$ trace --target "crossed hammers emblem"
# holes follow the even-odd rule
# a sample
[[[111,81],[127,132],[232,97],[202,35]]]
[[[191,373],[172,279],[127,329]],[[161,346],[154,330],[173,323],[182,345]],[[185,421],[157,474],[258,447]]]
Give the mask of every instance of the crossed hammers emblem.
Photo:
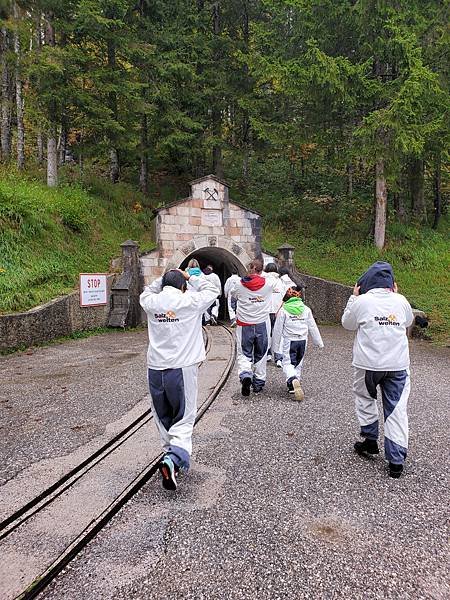
[[[206,188],[203,190],[206,195],[206,200],[218,200],[218,191],[216,188],[210,189],[211,188]]]

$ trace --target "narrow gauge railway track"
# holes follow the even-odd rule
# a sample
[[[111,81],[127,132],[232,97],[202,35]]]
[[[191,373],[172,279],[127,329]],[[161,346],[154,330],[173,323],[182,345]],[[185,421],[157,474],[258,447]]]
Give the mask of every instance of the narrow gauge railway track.
[[[32,499],[10,515],[0,523],[0,542],[6,538],[15,530],[33,516],[53,502],[62,494],[71,487],[93,468],[122,445],[132,436],[150,421],[153,417],[149,408],[121,431],[93,453]],[[208,356],[211,346],[211,339],[205,327],[203,328],[205,343],[206,356]]]
[[[16,600],[29,600],[41,593],[69,563],[105,526],[111,519],[152,477],[158,470],[158,464],[163,454],[159,454],[151,459],[146,465],[132,480],[99,514],[88,523],[76,537],[72,540],[52,563],[37,577],[32,581],[24,591],[15,596]],[[63,493],[97,464],[116,450],[150,421],[151,417],[147,411],[121,432],[121,439],[114,445],[117,436],[107,444],[108,448],[102,457],[98,454],[104,447],[98,450],[95,458],[90,457],[92,464],[85,469],[79,464],[73,480],[67,474],[59,481],[39,495],[37,501],[31,509],[26,509],[29,503],[14,514],[20,513],[15,521],[12,515],[1,524],[8,520],[5,538],[31,517],[37,514],[50,504],[58,497],[63,497]],[[235,360],[235,343],[233,334],[227,327],[220,325],[216,330],[221,330],[225,332],[229,343],[229,354],[220,377],[198,409],[196,423],[201,419],[217,396],[228,378]],[[208,331],[206,335],[208,355],[211,347],[211,335]],[[59,487],[54,487],[59,483]],[[46,493],[45,497],[41,498]]]

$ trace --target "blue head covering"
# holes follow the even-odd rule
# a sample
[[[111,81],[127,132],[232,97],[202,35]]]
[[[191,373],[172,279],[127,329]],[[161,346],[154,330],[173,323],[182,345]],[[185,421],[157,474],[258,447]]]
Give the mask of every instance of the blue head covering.
[[[394,277],[392,267],[389,263],[381,261],[377,261],[369,267],[369,269],[358,279],[357,283],[360,287],[360,294],[365,293],[372,289],[379,288],[387,288],[392,289],[394,284]]]

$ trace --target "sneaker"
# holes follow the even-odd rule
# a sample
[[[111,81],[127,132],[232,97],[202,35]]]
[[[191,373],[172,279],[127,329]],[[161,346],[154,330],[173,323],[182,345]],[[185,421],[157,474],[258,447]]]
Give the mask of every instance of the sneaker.
[[[399,478],[401,475],[403,471],[403,464],[397,464],[389,462],[389,476],[393,478]]]
[[[281,360],[277,360],[275,364],[276,364],[276,367],[281,368],[282,368],[282,362]]]
[[[288,381],[287,384],[287,389],[289,393],[294,394],[294,390],[292,381]]]
[[[230,324],[231,329],[232,328],[236,327],[236,319],[233,319]]]
[[[162,484],[164,489],[173,491],[177,489],[176,473],[175,466],[171,458],[166,455],[162,460],[159,466],[159,469],[162,476]]]
[[[300,401],[304,400],[304,393],[301,387],[300,382],[297,378],[292,381],[293,391],[296,401]]]
[[[272,357],[271,355],[267,355],[267,362],[268,362],[272,361]]]
[[[355,450],[359,455],[363,455],[367,454],[371,455],[375,454],[379,454],[379,450],[378,445],[376,440],[365,438],[364,442],[357,442],[353,445]]]
[[[241,392],[242,396],[248,396],[250,395],[251,383],[252,381],[250,377],[246,377],[242,379],[241,384]]]
[[[262,386],[261,388],[253,388],[253,391],[255,395],[260,394],[263,390]]]

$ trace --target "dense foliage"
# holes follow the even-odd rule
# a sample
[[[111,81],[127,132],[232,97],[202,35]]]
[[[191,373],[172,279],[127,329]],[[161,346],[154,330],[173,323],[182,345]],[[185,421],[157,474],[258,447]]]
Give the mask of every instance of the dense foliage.
[[[318,261],[307,270],[351,283],[354,274],[333,273],[332,244],[336,255],[362,256],[360,265],[355,257],[355,271],[366,259],[396,252],[397,263],[410,266],[419,273],[437,268],[436,281],[445,286],[439,274],[446,272],[449,180],[448,155],[449,143],[449,2],[443,0],[135,0],[0,0],[0,125],[1,159],[10,174],[13,163],[28,178],[44,173],[49,187],[75,180],[73,200],[52,208],[74,235],[84,235],[86,223],[79,208],[82,181],[108,178],[116,186],[124,181],[140,187],[144,204],[154,205],[163,201],[174,188],[186,190],[187,180],[212,172],[229,180],[235,198],[259,210],[273,229],[273,239],[287,237],[311,251]],[[11,215],[19,210],[10,192],[0,195],[0,227],[11,227]],[[33,210],[46,200],[39,191]],[[320,262],[321,250],[327,248],[327,258]]]
[[[366,185],[376,180],[375,209],[370,223],[377,247],[383,247],[388,197],[400,222],[412,218],[421,223],[431,219],[427,212],[426,179],[433,188],[435,227],[443,209],[441,182],[448,156],[448,3],[443,0],[236,0],[219,1],[195,0],[1,0],[1,145],[3,161],[10,161],[15,144],[19,169],[29,160],[46,161],[48,185],[57,185],[58,165],[67,161],[94,162],[116,182],[121,176],[134,176],[145,194],[154,175],[161,170],[194,177],[213,171],[219,176],[228,175],[229,157],[239,157],[241,192],[248,190],[251,156],[280,157],[290,164],[293,177],[315,163],[341,173],[349,199],[357,192],[356,179],[363,179]]]

